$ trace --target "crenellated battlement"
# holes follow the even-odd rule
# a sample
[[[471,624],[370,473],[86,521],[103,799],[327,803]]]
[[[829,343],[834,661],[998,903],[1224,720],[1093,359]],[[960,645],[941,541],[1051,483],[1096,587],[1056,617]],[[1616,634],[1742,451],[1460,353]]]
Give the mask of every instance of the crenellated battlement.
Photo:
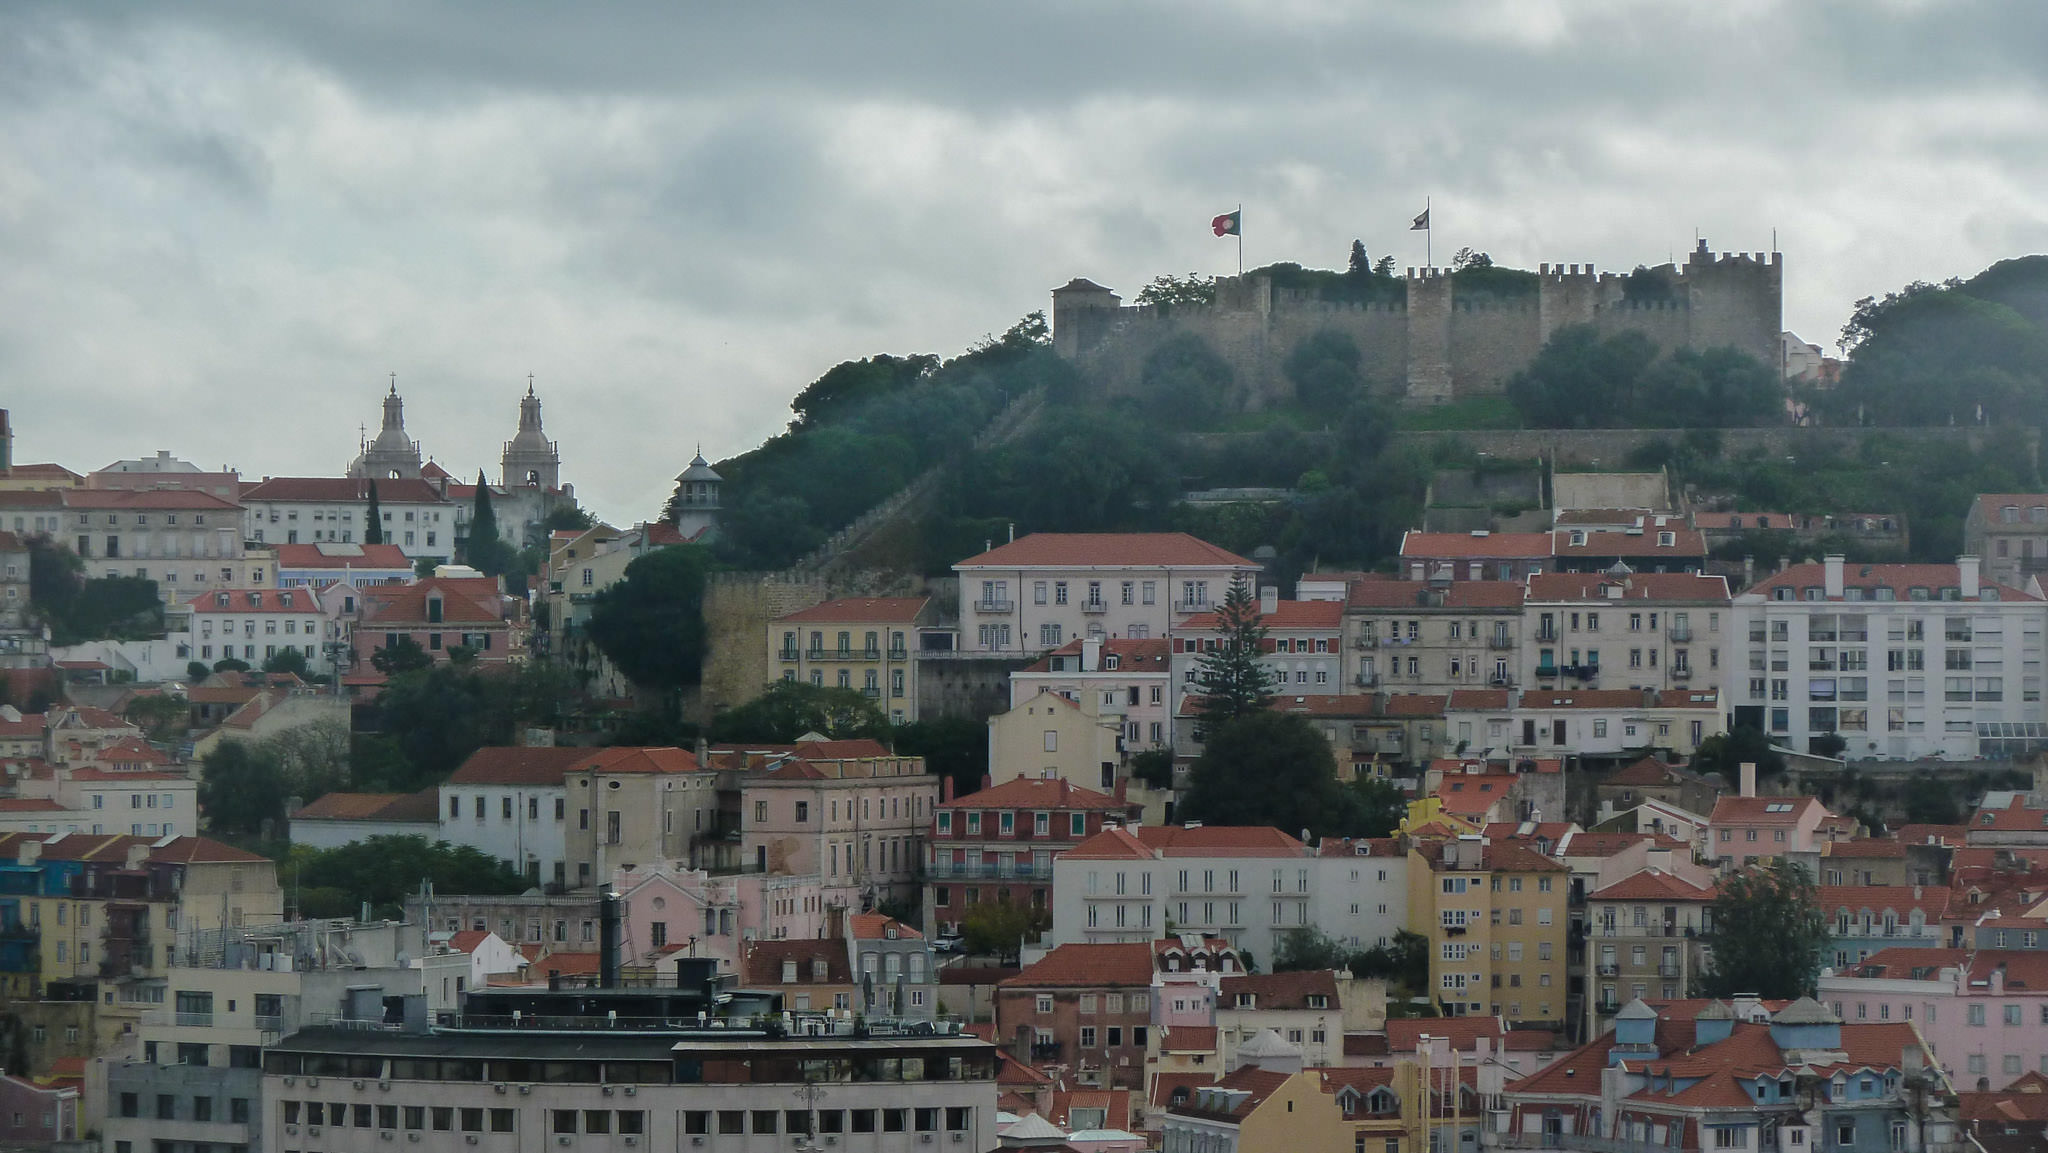
[[[1110,289],[1079,278],[1053,293],[1054,342],[1060,354],[1083,364],[1112,393],[1133,388],[1152,349],[1166,340],[1188,335],[1205,341],[1232,366],[1252,406],[1288,399],[1292,387],[1278,367],[1296,344],[1326,330],[1348,337],[1360,350],[1362,372],[1372,384],[1421,404],[1498,391],[1560,327],[1591,324],[1604,336],[1637,331],[1665,349],[1734,346],[1768,364],[1777,363],[1782,307],[1783,256],[1778,252],[1714,253],[1702,239],[1685,260],[1625,273],[1602,271],[1593,263],[1542,263],[1527,279],[1461,276],[1448,266],[1409,267],[1402,279],[1383,282],[1385,296],[1366,300],[1328,299],[1315,289],[1276,285],[1266,274],[1217,278],[1213,304],[1158,306],[1127,305]]]

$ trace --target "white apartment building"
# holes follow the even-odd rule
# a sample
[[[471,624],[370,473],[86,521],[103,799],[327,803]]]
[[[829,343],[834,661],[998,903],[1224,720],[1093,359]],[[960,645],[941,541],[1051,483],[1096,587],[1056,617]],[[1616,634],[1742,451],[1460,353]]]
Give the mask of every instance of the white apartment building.
[[[1274,693],[1291,695],[1334,695],[1344,693],[1342,639],[1346,606],[1334,601],[1280,601],[1276,589],[1269,586],[1259,591],[1259,618],[1265,634],[1263,663],[1272,676]],[[1194,614],[1174,625],[1172,636],[1173,681],[1180,695],[1197,691],[1196,682],[1203,653],[1219,647],[1221,615],[1213,611]]]
[[[1053,859],[1053,924],[1050,944],[1142,942],[1158,938],[1170,921],[1175,931],[1219,938],[1269,961],[1282,934],[1315,926],[1334,937],[1375,944],[1401,927],[1406,907],[1405,868],[1390,861],[1367,868],[1340,854],[1324,857],[1291,836],[1269,827],[1194,826],[1111,828]],[[1334,898],[1337,889],[1354,895]]]
[[[1689,573],[1542,573],[1527,578],[1523,631],[1532,640],[1518,651],[1518,683],[1527,688],[1658,689],[1712,688],[1720,686],[1732,636],[1732,601],[1725,577]]]
[[[359,477],[272,477],[250,486],[242,495],[248,541],[272,545],[327,542],[362,543],[366,540],[371,479]],[[448,560],[455,553],[456,505],[435,482],[415,477],[375,480],[385,544],[397,545],[408,558]]]
[[[477,750],[439,788],[440,840],[477,849],[521,873],[531,884],[567,884],[567,803],[566,774],[570,768],[588,759],[592,749],[569,747],[488,747]]]
[[[1589,757],[1617,760],[1660,749],[1688,758],[1704,740],[1727,730],[1719,690],[1708,685],[1691,690],[1525,690],[1510,692],[1466,692],[1453,694],[1445,712],[1445,731],[1467,745],[1465,755],[1475,757]]]
[[[1115,715],[1121,726],[1126,749],[1133,752],[1150,747],[1171,747],[1174,692],[1168,638],[1073,640],[1029,666],[1010,675],[1010,707],[1015,710],[1036,697],[1040,691],[1049,691],[1074,701],[1094,699],[1103,715]]]
[[[322,675],[334,673],[333,657],[325,642],[332,638],[327,609],[312,588],[253,588],[209,591],[190,598],[185,604],[191,615],[191,642],[196,658],[210,665],[221,659],[238,659],[258,668],[285,650],[297,651],[305,658],[309,672]]]
[[[1028,653],[1058,648],[1075,638],[1165,638],[1177,619],[1219,606],[1232,582],[1256,580],[1260,569],[1254,562],[1182,533],[1070,534],[1031,534],[955,564],[960,583],[961,648],[969,652]]]
[[[1312,875],[1311,920],[1343,945],[1361,950],[1392,943],[1395,934],[1406,926],[1408,856],[1394,839],[1324,838],[1316,849],[1316,870]]]
[[[2048,605],[2040,596],[1982,579],[1977,557],[1961,556],[1955,564],[1851,565],[1833,555],[1820,564],[1795,565],[1760,582],[1734,600],[1739,657],[1726,678],[1736,724],[1755,725],[1780,743],[1803,750],[1821,736],[1840,735],[1845,758],[1968,759],[2004,753],[2048,734],[2042,713],[2042,648]]]

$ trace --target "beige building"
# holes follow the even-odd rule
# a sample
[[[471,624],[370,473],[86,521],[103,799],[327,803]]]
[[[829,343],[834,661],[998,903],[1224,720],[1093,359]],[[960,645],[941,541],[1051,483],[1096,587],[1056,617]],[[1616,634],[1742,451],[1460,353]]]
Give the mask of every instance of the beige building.
[[[1044,688],[1036,696],[988,720],[990,777],[999,782],[1021,777],[1062,780],[1069,784],[1102,792],[1113,792],[1121,775],[1123,761],[1120,715],[1105,713],[1094,693],[1072,699]]]
[[[914,900],[925,855],[925,842],[939,796],[939,778],[928,773],[923,758],[893,755],[876,741],[842,741],[803,745],[765,771],[747,773],[739,778],[739,836],[744,868],[774,874],[819,875],[825,904],[855,910],[870,910],[885,899]]]
[[[261,548],[244,549],[242,509],[237,503],[199,490],[69,490],[40,492],[0,492],[0,527],[24,536],[46,533],[82,558],[88,577],[129,576],[155,581],[166,606],[174,608],[196,593],[221,588],[274,588],[276,578],[274,553]]]
[[[1522,844],[1490,843],[1482,835],[1414,845],[1409,864],[1411,926],[1430,937],[1430,993],[1448,1016],[1493,1015],[1532,1025],[1563,1026],[1567,1011],[1566,946],[1568,875],[1566,866]]]
[[[1587,946],[1594,972],[1588,1036],[1598,1036],[1621,1006],[1638,999],[1671,1000],[1688,996],[1700,976],[1704,954],[1703,937],[1711,928],[1710,909],[1715,889],[1651,867],[1589,894]]]
[[[1023,654],[1055,649],[1076,638],[1165,638],[1178,619],[1218,607],[1232,583],[1256,581],[1260,570],[1254,562],[1183,533],[1039,534],[1025,536],[955,564],[960,583],[961,648],[966,651]]]
[[[566,871],[574,887],[585,888],[621,869],[645,868],[664,861],[691,864],[718,828],[717,774],[704,768],[690,751],[670,747],[620,748],[598,750],[563,773],[566,815],[564,846]]]
[[[1510,687],[1514,683],[1523,630],[1523,585],[1516,582],[1479,579],[1435,582],[1367,579],[1352,582],[1343,619],[1344,676],[1350,692],[1384,689],[1395,693],[1447,693],[1461,689]]]
[[[1731,595],[1724,577],[1690,573],[1552,573],[1529,578],[1523,630],[1529,641],[1518,654],[1518,680],[1522,686],[1563,689],[1717,689],[1723,682],[1733,634]]]
[[[2048,493],[2026,494],[1983,494],[1974,498],[1964,524],[1963,552],[1982,559],[1984,577],[1999,584],[2025,590],[2028,580],[2048,571]]]
[[[916,721],[918,627],[930,623],[933,605],[927,597],[859,597],[837,599],[778,618],[768,625],[769,665],[780,679],[858,691],[884,709],[894,724]]]

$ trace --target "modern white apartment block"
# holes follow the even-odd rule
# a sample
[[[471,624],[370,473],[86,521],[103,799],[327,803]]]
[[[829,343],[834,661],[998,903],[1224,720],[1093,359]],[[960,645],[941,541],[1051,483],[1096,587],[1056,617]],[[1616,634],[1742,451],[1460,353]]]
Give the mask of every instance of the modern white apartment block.
[[[2048,604],[2040,595],[1983,580],[1977,557],[1963,556],[1954,564],[1852,565],[1833,555],[1822,563],[1790,566],[1734,598],[1736,631],[1727,682],[1735,723],[1757,726],[1777,742],[1804,751],[1818,738],[1840,736],[1847,759],[1966,759],[2002,755],[2043,737],[2043,633]]]
[[[1221,604],[1232,582],[1257,580],[1257,563],[1182,533],[1071,534],[1031,534],[955,564],[960,583],[961,648],[967,652],[1030,653],[1056,649],[1075,638],[1165,638],[1175,622],[1186,615],[1208,611]]]

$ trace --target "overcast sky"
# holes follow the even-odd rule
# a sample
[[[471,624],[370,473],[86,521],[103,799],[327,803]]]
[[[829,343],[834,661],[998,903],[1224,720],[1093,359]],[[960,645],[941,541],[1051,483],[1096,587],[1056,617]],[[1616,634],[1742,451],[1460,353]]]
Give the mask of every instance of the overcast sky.
[[[835,361],[881,352],[954,352],[1048,303],[1048,289],[1080,274],[1130,294],[1153,274],[1233,271],[1236,246],[1208,234],[1211,215],[1245,204],[1245,260],[1340,267],[1354,236],[1403,267],[1423,264],[1423,236],[1405,225],[1433,197],[1437,262],[1468,244],[1506,264],[1591,263],[1615,271],[1685,255],[1697,228],[1717,249],[1785,251],[1787,326],[1830,348],[1855,298],[2048,249],[2048,5],[2003,3],[1528,0],[943,3],[544,4],[9,4],[0,10],[0,404],[12,409],[19,457],[88,469],[160,449],[251,475],[338,475],[395,371],[413,436],[455,473],[495,468],[532,372],[569,478],[595,512],[622,523],[653,516],[698,442],[713,460],[743,451],[783,426],[791,396]]]

